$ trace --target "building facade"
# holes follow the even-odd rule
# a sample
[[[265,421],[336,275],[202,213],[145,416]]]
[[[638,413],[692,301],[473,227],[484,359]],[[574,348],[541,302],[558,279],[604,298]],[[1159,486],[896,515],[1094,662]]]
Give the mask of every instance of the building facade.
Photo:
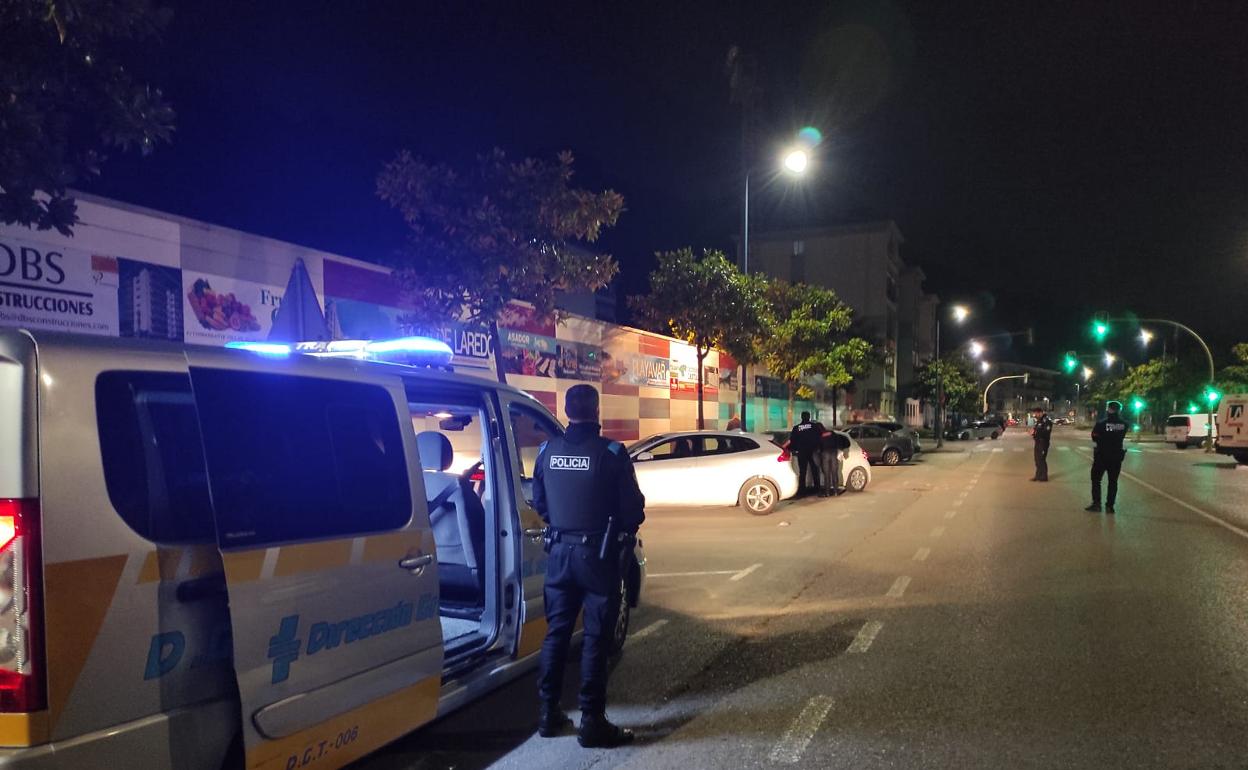
[[[793,282],[802,282],[832,289],[854,312],[855,330],[883,348],[884,360],[844,395],[843,410],[846,421],[884,417],[922,424],[919,402],[911,394],[916,368],[935,354],[935,316],[938,299],[923,290],[924,273],[917,267],[906,265],[899,254],[904,239],[895,222],[888,220],[842,226],[763,232],[750,238],[750,271]]]

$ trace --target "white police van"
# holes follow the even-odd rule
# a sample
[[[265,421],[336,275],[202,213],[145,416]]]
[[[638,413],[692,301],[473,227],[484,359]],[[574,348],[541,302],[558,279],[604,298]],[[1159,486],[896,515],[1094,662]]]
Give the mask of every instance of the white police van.
[[[435,341],[413,338],[393,343],[329,343],[300,353],[287,346],[257,344],[252,352],[0,329],[0,767],[336,768],[345,765],[531,668],[543,637],[541,520],[530,506],[533,463],[541,443],[562,428],[536,399],[507,386],[436,370],[360,360],[377,353],[407,353],[446,363],[451,351]],[[622,589],[635,607],[644,578],[641,551]],[[629,620],[625,610],[615,639],[622,644]]]

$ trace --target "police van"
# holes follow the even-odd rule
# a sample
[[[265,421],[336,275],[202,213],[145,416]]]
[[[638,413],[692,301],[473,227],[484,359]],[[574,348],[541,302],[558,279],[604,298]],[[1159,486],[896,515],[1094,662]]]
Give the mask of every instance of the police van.
[[[1232,456],[1239,464],[1248,464],[1248,394],[1226,395],[1221,400],[1218,416],[1219,428],[1216,447],[1218,452]]]
[[[16,330],[0,330],[0,767],[338,768],[531,669],[544,635],[542,522],[530,504],[533,467],[540,445],[562,427],[538,401],[514,388],[431,368],[367,360],[395,353],[438,365],[450,362],[450,349],[428,339],[298,346],[253,343],[251,351],[190,347]],[[645,575],[640,549],[620,589],[627,595],[613,642],[621,645]]]

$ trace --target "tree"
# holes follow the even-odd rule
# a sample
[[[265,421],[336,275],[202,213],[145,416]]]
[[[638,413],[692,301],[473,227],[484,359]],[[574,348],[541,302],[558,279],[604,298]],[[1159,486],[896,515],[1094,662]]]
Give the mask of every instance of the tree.
[[[914,393],[924,400],[936,401],[938,373],[945,399],[945,412],[978,413],[981,407],[978,378],[971,364],[961,352],[951,352],[945,354],[941,359],[928,361],[916,369],[915,376]]]
[[[68,236],[77,220],[76,205],[66,190],[84,178],[97,176],[110,151],[137,149],[145,156],[172,137],[174,112],[159,90],[135,79],[130,63],[134,51],[157,39],[170,18],[169,11],[155,8],[151,0],[11,0],[0,4],[0,222],[44,229],[54,228]]]
[[[760,282],[748,279],[719,250],[704,250],[700,259],[687,248],[657,254],[659,265],[650,275],[649,294],[630,297],[629,304],[649,328],[670,334],[694,346],[697,359],[698,429],[704,428],[704,360],[712,348],[720,348],[741,361],[750,356],[753,341],[762,334],[765,305]]]
[[[788,390],[788,421],[792,424],[794,399],[798,396],[811,396],[811,390],[803,381],[807,377],[822,376],[827,386],[835,388],[850,383],[869,363],[873,348],[868,341],[849,335],[853,311],[842,302],[833,291],[820,287],[774,280],[767,285],[766,297],[769,306],[763,335],[756,341],[759,361],[776,377],[785,382]]]
[[[573,156],[563,151],[552,161],[529,158],[518,161],[509,160],[501,149],[478,157],[474,166],[461,171],[443,163],[428,163],[404,150],[381,170],[377,183],[377,194],[401,214],[410,229],[407,246],[396,259],[396,277],[414,309],[402,321],[433,326],[453,320],[488,324],[493,340],[498,378],[505,381],[497,320],[510,301],[531,302],[540,318],[556,318],[555,298],[562,291],[594,291],[608,284],[619,269],[613,257],[577,248],[578,243],[596,241],[603,229],[614,225],[623,209],[623,197],[612,190],[597,192],[572,187]]]
[[[1237,362],[1225,367],[1219,372],[1217,386],[1222,393],[1248,393],[1248,343],[1235,344],[1231,351]]]

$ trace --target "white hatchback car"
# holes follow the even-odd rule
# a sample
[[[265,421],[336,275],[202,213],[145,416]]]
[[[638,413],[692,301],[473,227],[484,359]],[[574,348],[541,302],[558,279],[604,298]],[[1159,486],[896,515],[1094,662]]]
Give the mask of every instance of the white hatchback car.
[[[765,435],[732,431],[689,431],[653,435],[635,443],[627,449],[634,463],[639,484],[649,506],[706,506],[739,504],[751,513],[759,515],[770,513],[778,502],[797,494],[798,482],[788,454]]]

